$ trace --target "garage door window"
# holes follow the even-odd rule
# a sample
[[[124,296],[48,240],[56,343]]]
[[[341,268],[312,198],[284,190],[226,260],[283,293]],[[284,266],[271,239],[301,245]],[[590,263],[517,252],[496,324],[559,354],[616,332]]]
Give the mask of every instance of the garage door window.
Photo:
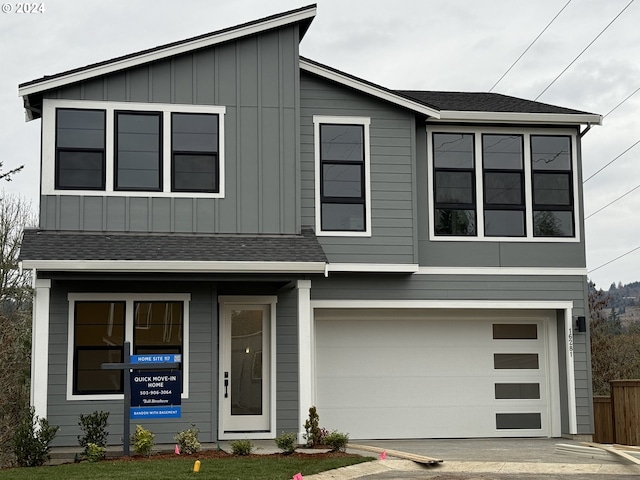
[[[537,339],[537,324],[493,324],[493,339]]]
[[[527,354],[506,353],[502,354],[494,354],[494,369],[539,369],[539,363],[538,354]]]
[[[540,385],[537,383],[495,383],[495,399],[540,399]]]
[[[498,413],[496,416],[496,427],[498,430],[515,429],[541,429],[541,413]]]

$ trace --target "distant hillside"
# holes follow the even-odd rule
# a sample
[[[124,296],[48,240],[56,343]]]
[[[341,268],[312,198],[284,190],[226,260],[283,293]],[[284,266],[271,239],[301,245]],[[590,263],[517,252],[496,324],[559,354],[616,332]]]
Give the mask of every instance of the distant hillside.
[[[590,308],[593,313],[599,311],[608,316],[619,316],[622,323],[628,323],[636,321],[640,321],[640,282],[636,281],[625,285],[612,283],[607,290],[601,289],[597,289],[593,283],[589,283]]]

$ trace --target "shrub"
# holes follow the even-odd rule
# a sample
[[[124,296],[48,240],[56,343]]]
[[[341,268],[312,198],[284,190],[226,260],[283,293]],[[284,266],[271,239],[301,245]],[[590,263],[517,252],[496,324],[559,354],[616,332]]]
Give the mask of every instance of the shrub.
[[[101,460],[105,458],[106,454],[106,447],[90,442],[85,446],[84,455],[88,461],[92,462],[96,462]]]
[[[309,408],[309,418],[305,422],[304,426],[305,430],[305,434],[302,436],[306,439],[308,447],[314,447],[320,444],[320,439],[319,416],[316,408],[317,407],[313,406]]]
[[[290,454],[294,452],[297,446],[297,434],[292,432],[287,433],[283,431],[275,440],[276,446],[286,454]]]
[[[40,466],[50,459],[50,444],[54,439],[59,427],[57,426],[51,426],[45,418],[40,418],[36,415],[33,407],[30,407],[29,411],[20,419],[16,430],[13,437],[13,449],[18,465],[25,467]]]
[[[234,455],[246,456],[252,453],[253,447],[253,443],[249,440],[236,440],[231,442],[232,451]]]
[[[99,447],[106,447],[108,432],[107,432],[109,412],[97,411],[86,415],[80,414],[78,424],[85,435],[77,436],[79,444],[83,449],[83,455],[88,456],[88,445],[92,444]]]
[[[194,423],[189,429],[178,432],[178,434],[174,436],[174,438],[178,445],[181,453],[184,453],[190,455],[196,453],[201,449],[201,445],[198,439],[199,429],[196,428]]]
[[[130,440],[134,450],[138,455],[149,456],[151,455],[154,444],[154,435],[151,431],[146,429],[140,425],[137,425],[135,432],[131,436]]]
[[[348,435],[334,430],[326,435],[324,439],[324,444],[330,447],[334,452],[339,451],[344,452],[348,443]]]

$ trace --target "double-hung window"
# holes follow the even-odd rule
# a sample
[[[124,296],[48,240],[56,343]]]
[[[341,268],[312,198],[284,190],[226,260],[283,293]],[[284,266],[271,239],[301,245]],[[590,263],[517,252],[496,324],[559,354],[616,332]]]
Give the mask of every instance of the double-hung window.
[[[142,196],[224,198],[224,121],[225,107],[194,105],[45,99],[43,103],[42,190],[44,194],[54,195],[64,190],[88,196],[96,195],[127,196],[134,192]]]
[[[370,226],[371,218],[369,200],[369,118],[349,117],[316,117],[314,118],[315,128],[316,176],[316,232],[321,235],[342,235],[355,236],[370,235]]]
[[[69,294],[69,350],[67,399],[88,399],[107,398],[111,395],[122,395],[124,386],[122,370],[102,370],[102,363],[121,363],[124,359],[125,340],[131,343],[131,354],[141,355],[154,354],[181,354],[183,361],[180,366],[183,374],[183,396],[188,396],[188,294]]]
[[[457,239],[528,241],[534,239],[546,241],[577,241],[576,224],[576,184],[575,171],[577,162],[574,144],[577,140],[574,132],[536,128],[518,133],[502,128],[441,127],[428,130],[429,189],[432,200],[430,211],[430,237],[434,240]]]
[[[56,110],[55,155],[55,185],[59,189],[103,190],[105,185],[105,112],[101,110],[86,110],[61,108]]]

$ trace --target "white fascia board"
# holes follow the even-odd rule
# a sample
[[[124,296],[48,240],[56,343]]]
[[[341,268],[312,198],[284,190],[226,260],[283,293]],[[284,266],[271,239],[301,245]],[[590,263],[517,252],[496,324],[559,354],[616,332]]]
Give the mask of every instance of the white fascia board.
[[[411,110],[437,119],[440,118],[440,112],[436,110],[421,104],[366,83],[362,82],[350,77],[300,59],[299,65],[300,69],[317,75],[344,85],[354,89]]]
[[[175,56],[199,49],[234,40],[239,38],[256,34],[315,17],[316,13],[316,7],[299,12],[294,12],[288,15],[245,26],[205,38],[201,38],[141,54],[128,58],[116,61],[53,78],[49,80],[44,79],[34,84],[19,88],[19,96],[25,96],[111,73]]]
[[[472,122],[505,123],[548,124],[574,125],[577,124],[602,125],[602,116],[595,114],[563,114],[541,113],[498,112],[456,111],[446,111],[442,110],[440,114],[439,120],[443,122]]]
[[[363,299],[361,300],[312,300],[311,303],[312,308],[341,308],[350,309],[383,308],[434,309],[494,309],[498,310],[507,309],[520,309],[524,310],[528,309],[547,310],[568,310],[573,309],[573,301],[517,301],[483,300],[381,300]]]
[[[416,264],[379,264],[357,263],[329,263],[327,266],[327,273],[336,272],[341,272],[386,273],[417,273],[420,267]]]
[[[326,264],[322,262],[210,262],[184,261],[139,261],[81,260],[23,260],[23,269],[35,269],[43,271],[81,271],[104,272],[168,272],[189,273],[196,272],[219,273],[324,273]]]
[[[587,276],[587,268],[533,267],[419,267],[416,273],[420,275],[520,275],[524,276],[528,275],[545,276]]]

